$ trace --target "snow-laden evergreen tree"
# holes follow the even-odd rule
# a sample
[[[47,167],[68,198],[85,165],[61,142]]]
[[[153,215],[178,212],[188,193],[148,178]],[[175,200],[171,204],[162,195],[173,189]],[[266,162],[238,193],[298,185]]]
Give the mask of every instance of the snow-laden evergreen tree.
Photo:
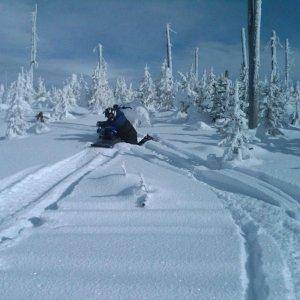
[[[69,87],[72,93],[72,96],[75,96],[72,98],[72,102],[69,104],[72,106],[76,106],[78,101],[80,100],[82,91],[82,88],[80,80],[78,78],[77,74],[74,74],[74,72],[68,80],[67,79],[67,84]]]
[[[202,105],[202,110],[208,113],[210,113],[213,105],[213,102],[215,90],[215,86],[217,83],[216,77],[214,73],[212,67],[208,74],[205,69],[201,79],[200,84],[201,84],[202,102],[201,107]]]
[[[137,98],[138,93],[137,91],[133,89],[132,83],[130,83],[128,88],[127,91],[127,95],[125,101],[125,103],[129,103],[133,101]]]
[[[294,87],[293,91],[294,107],[294,112],[292,113],[291,120],[291,124],[297,126],[299,126],[300,124],[300,117],[299,113],[300,107],[300,82],[297,82]]]
[[[54,120],[64,120],[70,117],[71,115],[69,112],[70,107],[69,98],[69,90],[68,92],[69,86],[65,85],[63,89],[55,89],[54,88],[52,98],[53,96],[53,102],[55,103],[54,110],[52,116]]]
[[[174,108],[175,91],[173,77],[170,68],[168,68],[166,59],[164,61],[161,68],[161,75],[159,80],[157,83],[157,100],[158,108],[162,110],[168,110]]]
[[[27,79],[28,77],[28,73],[24,72],[22,67],[21,71],[18,75],[17,81],[14,82],[15,84],[11,84],[6,93],[6,101],[7,105],[9,105],[16,92],[16,86],[14,85],[18,82],[19,88],[21,85],[22,89],[22,96],[20,99],[20,104],[22,111],[23,111],[27,113],[32,113],[32,109],[31,105],[32,101],[33,101],[31,97],[33,97],[33,92],[28,89],[28,83]]]
[[[38,108],[49,108],[50,104],[49,93],[46,89],[44,81],[41,77],[39,77],[38,82],[37,89],[36,87],[35,97],[34,106]]]
[[[232,104],[229,108],[228,117],[227,121],[223,129],[224,138],[219,145],[227,147],[224,152],[223,159],[226,160],[231,160],[238,159],[240,160],[249,158],[249,149],[248,145],[249,141],[248,134],[248,127],[247,120],[245,112],[241,108],[241,100],[239,96],[239,83],[240,82],[236,81],[234,91],[234,95],[230,97],[232,98],[231,101]]]
[[[193,105],[200,107],[201,103],[200,97],[198,93],[195,91],[197,87],[197,83],[195,75],[194,68],[192,67],[190,71],[186,74],[179,72],[180,79],[179,82],[179,92],[181,93],[180,106],[180,111],[179,116],[184,118],[187,117],[187,111],[190,106]]]
[[[263,101],[261,109],[259,133],[266,133],[273,136],[280,135],[283,133],[279,129],[283,123],[284,112],[285,98],[281,80],[280,79],[279,75],[277,59],[276,46],[278,42],[275,30],[273,31],[271,39],[271,53],[272,57],[271,64],[271,73],[268,91],[266,96]]]
[[[229,110],[230,100],[230,98],[232,94],[232,84],[230,79],[226,76],[225,75],[221,75],[218,79],[216,83],[214,85],[213,100],[212,107],[210,113],[211,116],[213,121],[215,122],[219,120],[223,120],[227,118],[228,116],[227,114]]]
[[[81,88],[80,97],[77,103],[81,106],[86,107],[88,106],[88,100],[90,95],[90,91],[89,86],[83,75],[84,74],[80,74],[79,79],[79,83]]]
[[[144,75],[140,83],[138,90],[138,97],[144,106],[148,109],[152,111],[154,111],[156,106],[156,95],[155,86],[152,79],[148,66],[146,64],[144,71]]]
[[[77,106],[76,105],[76,97],[75,92],[77,91],[73,89],[75,88],[69,83],[68,83],[66,84],[65,84],[62,90],[63,91],[63,95],[66,100],[68,107],[67,106],[69,112],[73,107]]]
[[[102,50],[101,50],[98,64],[92,75],[91,97],[88,104],[90,110],[94,113],[98,113],[102,112],[105,108],[113,106],[115,101],[113,93],[109,85],[107,77],[107,65],[102,55]]]
[[[24,114],[23,105],[25,101],[24,96],[24,78],[22,73],[19,74],[16,82],[12,83],[9,96],[10,98],[9,102],[9,106],[6,117],[7,126],[6,133],[6,137],[10,139],[19,136],[24,136],[28,127]]]
[[[125,79],[124,77],[117,78],[117,79],[115,87],[114,92],[115,103],[118,104],[122,104],[128,102],[127,100],[128,94],[128,90]]]

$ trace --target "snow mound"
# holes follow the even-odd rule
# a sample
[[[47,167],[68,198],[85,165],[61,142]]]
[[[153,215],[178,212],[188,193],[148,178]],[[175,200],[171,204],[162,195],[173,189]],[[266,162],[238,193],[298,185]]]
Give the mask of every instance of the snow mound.
[[[73,120],[77,118],[72,114],[68,112],[65,113],[65,114],[58,116],[54,114],[51,117],[50,121],[56,121],[69,120]]]
[[[50,131],[49,127],[44,123],[40,122],[39,122],[35,124],[34,129],[34,130],[36,134],[40,134],[45,133]]]
[[[151,121],[150,114],[146,107],[141,104],[140,103],[135,101],[136,102],[132,102],[128,105],[133,109],[129,109],[123,110],[123,111],[127,119],[132,123],[134,127],[146,127],[151,126]]]
[[[186,121],[188,118],[188,114],[184,112],[178,111],[179,112],[175,115],[175,119],[178,120]]]
[[[190,126],[193,127],[195,129],[212,130],[214,129],[209,126],[209,125],[202,121],[200,121],[196,122],[194,125]]]

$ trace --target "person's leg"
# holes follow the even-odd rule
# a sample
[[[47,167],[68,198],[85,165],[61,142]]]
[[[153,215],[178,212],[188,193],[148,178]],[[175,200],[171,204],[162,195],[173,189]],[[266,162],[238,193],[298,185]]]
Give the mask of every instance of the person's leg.
[[[144,144],[146,142],[150,140],[154,140],[155,139],[147,134],[141,141],[137,143],[139,146]]]

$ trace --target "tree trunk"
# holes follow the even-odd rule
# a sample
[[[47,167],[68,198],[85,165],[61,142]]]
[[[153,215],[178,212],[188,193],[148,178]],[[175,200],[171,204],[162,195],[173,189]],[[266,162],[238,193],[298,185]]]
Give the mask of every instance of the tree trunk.
[[[99,61],[98,62],[99,64],[99,68],[102,64],[103,56],[103,47],[99,42],[98,47],[98,57]]]
[[[249,108],[249,128],[252,129],[256,128],[258,124],[258,113],[259,91],[259,77],[260,55],[260,36],[261,14],[261,0],[248,0],[248,37],[249,59]]]
[[[195,76],[198,80],[199,74],[199,68],[198,70],[199,66],[199,58],[198,56],[199,52],[199,48],[197,48],[199,47],[195,48]]]
[[[37,51],[37,31],[36,27],[37,13],[37,5],[36,3],[35,11],[32,12],[32,28],[31,47],[30,66],[30,78],[32,86],[33,86],[34,74],[34,68],[38,67],[37,66],[37,61],[36,57]]]
[[[166,26],[166,30],[167,46],[167,66],[170,70],[172,75],[172,57],[171,48],[170,31],[170,26],[169,22]]]
[[[285,86],[287,91],[289,87],[289,83],[290,77],[289,79],[290,65],[290,52],[289,41],[290,40],[286,39],[285,44]]]
[[[272,31],[271,44],[271,82],[276,74],[277,76],[277,50],[276,46],[277,42],[277,38],[275,30]]]
[[[241,34],[242,50],[242,60],[243,58],[242,62],[243,68],[248,68],[247,53],[246,47],[246,43],[245,28],[242,28]]]

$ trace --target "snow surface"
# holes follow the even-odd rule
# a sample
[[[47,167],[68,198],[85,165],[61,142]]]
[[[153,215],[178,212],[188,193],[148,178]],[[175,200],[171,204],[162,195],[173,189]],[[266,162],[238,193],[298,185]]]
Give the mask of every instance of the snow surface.
[[[218,145],[220,137],[215,130],[203,122],[197,124],[172,122],[171,113],[160,113],[152,121],[152,127],[138,129],[141,137],[147,133],[158,136],[159,142],[148,142],[142,147],[121,143],[111,149],[89,148],[87,144],[96,140],[95,125],[98,116],[79,110],[72,113],[77,119],[47,124],[51,131],[39,134],[31,134],[22,139],[4,140],[5,127],[3,121],[4,114],[0,113],[0,299],[105,299],[110,298],[157,299],[297,299],[300,295],[299,261],[300,143],[300,129],[295,127],[284,131],[285,137],[254,142],[253,160],[223,166],[221,158],[223,151]]]

